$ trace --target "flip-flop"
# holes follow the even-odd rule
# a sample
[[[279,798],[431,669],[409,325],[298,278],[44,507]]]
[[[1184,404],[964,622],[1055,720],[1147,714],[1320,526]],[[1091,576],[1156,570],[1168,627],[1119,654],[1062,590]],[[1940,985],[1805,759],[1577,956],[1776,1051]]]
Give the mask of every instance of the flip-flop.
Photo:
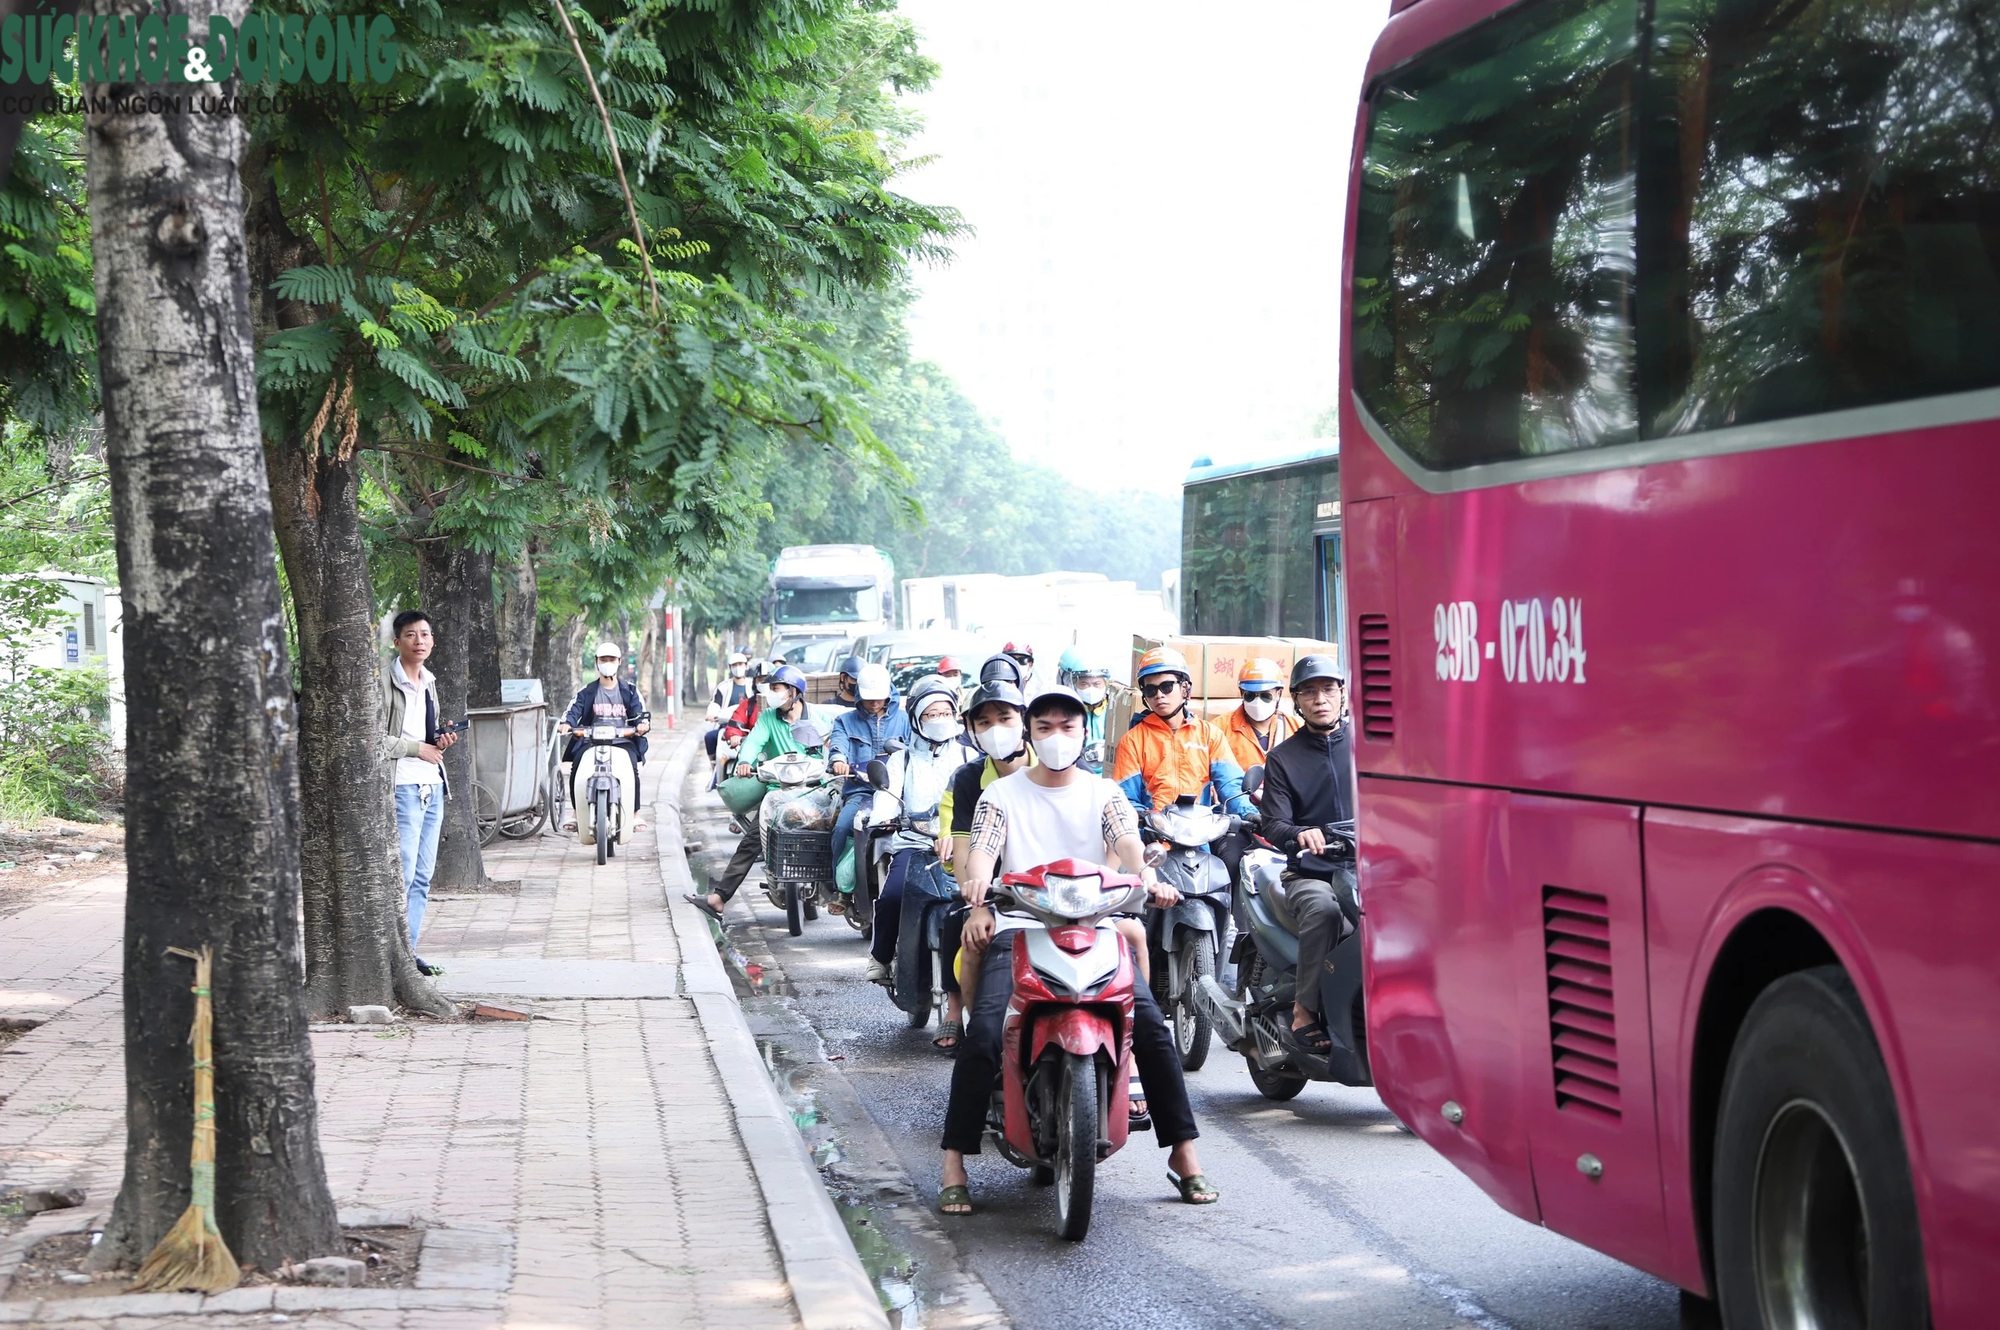
[[[962,1184],[955,1184],[941,1187],[939,1205],[940,1212],[948,1216],[959,1217],[973,1214],[973,1204],[968,1185]],[[952,1209],[953,1206],[962,1206],[962,1209]]]
[[[933,1039],[933,1045],[945,1053],[954,1054],[963,1035],[963,1030],[960,1022],[948,1019],[940,1022],[937,1037]],[[949,1045],[944,1041],[948,1039],[952,1041]]]
[[[1169,1169],[1167,1176],[1185,1203],[1196,1205],[1212,1204],[1219,1200],[1219,1193],[1201,1173],[1182,1178]]]
[[[705,914],[719,922],[723,921],[722,916],[713,906],[708,903],[706,897],[691,893],[683,893],[683,899]]]
[[[1294,1027],[1291,1032],[1307,1051],[1317,1056],[1326,1056],[1332,1051],[1333,1041],[1330,1031],[1323,1018],[1318,1018],[1304,1026]]]

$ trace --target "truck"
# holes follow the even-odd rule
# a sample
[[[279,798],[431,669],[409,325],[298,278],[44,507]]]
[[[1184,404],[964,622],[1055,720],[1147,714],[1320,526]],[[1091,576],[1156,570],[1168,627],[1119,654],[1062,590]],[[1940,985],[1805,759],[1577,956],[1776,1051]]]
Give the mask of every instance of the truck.
[[[765,598],[766,619],[773,629],[773,655],[782,655],[817,644],[883,632],[895,625],[896,582],[893,564],[886,552],[867,544],[826,544],[783,548],[774,561]]]
[[[1040,661],[1046,658],[1049,679],[1054,680],[1054,663],[1067,647],[1078,646],[1122,680],[1127,669],[1129,644],[1135,634],[1171,635],[1177,624],[1160,591],[1138,589],[1132,581],[1115,581],[1098,572],[1059,571],[1028,575],[966,574],[904,579],[902,586],[904,624],[913,629],[956,630],[989,640],[995,649],[1007,639],[1033,646]]]

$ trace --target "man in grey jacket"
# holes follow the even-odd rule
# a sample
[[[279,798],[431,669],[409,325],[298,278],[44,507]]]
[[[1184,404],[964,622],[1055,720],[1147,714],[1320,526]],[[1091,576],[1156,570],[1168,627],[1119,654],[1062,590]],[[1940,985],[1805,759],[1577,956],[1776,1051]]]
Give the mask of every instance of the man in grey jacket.
[[[427,904],[448,788],[442,766],[442,752],[456,742],[457,734],[440,730],[435,677],[423,664],[434,648],[431,622],[422,610],[404,610],[394,618],[393,629],[398,658],[386,664],[383,673],[385,728],[383,759],[393,762],[395,804],[410,944],[414,952]],[[418,957],[417,966],[426,976],[441,972]]]

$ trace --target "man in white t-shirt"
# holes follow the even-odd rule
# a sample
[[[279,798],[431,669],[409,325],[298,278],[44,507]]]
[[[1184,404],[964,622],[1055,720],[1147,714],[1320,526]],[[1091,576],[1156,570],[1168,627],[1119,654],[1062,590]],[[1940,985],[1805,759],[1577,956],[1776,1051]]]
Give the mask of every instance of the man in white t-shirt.
[[[406,904],[406,920],[411,948],[414,953],[426,909],[448,789],[442,766],[442,752],[454,744],[457,734],[442,730],[434,675],[423,665],[433,647],[432,625],[423,610],[405,610],[392,621],[397,657],[383,666],[385,730],[383,755],[394,763],[394,794]],[[415,963],[426,976],[441,972],[418,956]]]
[[[1135,811],[1118,786],[1080,766],[1085,734],[1085,706],[1073,690],[1059,685],[1036,696],[1028,705],[1029,736],[1038,764],[996,780],[980,798],[966,855],[962,891],[972,908],[964,927],[965,942],[975,950],[989,939],[965,1036],[959,1046],[944,1130],[941,1208],[947,1215],[972,1212],[964,1154],[980,1152],[988,1104],[999,1065],[1004,1017],[1012,990],[1012,933],[994,937],[994,915],[983,905],[996,871],[1015,872],[1066,858],[1102,863],[1108,848],[1125,871],[1144,879],[1156,905],[1172,905],[1179,897],[1145,865]],[[1212,1203],[1219,1195],[1202,1174],[1193,1141],[1198,1136],[1175,1043],[1147,983],[1135,984],[1133,1052],[1160,1146],[1170,1149],[1169,1168],[1183,1199],[1194,1204]]]

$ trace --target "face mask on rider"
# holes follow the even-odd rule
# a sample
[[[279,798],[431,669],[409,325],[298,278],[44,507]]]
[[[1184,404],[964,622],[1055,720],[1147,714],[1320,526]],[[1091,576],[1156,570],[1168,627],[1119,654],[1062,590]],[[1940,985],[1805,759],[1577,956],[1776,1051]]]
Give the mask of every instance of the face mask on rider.
[[[989,757],[997,761],[1008,759],[1021,750],[1023,729],[1017,725],[995,725],[977,735],[977,746]]]
[[[1081,756],[1084,745],[1082,734],[1058,733],[1037,737],[1034,741],[1036,756],[1043,766],[1052,771],[1063,771],[1074,765]]]
[[[1101,684],[1084,684],[1077,689],[1079,697],[1088,706],[1094,706],[1103,701],[1107,693],[1106,686]]]
[[[1275,698],[1261,697],[1246,698],[1242,705],[1245,714],[1253,721],[1260,723],[1269,719],[1275,712],[1277,705]]]
[[[618,667],[618,661],[614,658],[609,659],[599,659],[596,666],[598,673],[605,678],[610,678],[616,674]]]
[[[779,702],[776,689],[769,685],[760,685],[758,691],[765,705],[770,706],[776,706]]]
[[[919,721],[918,732],[922,737],[934,743],[943,743],[949,740],[959,732],[958,721],[949,717],[927,718]]]

